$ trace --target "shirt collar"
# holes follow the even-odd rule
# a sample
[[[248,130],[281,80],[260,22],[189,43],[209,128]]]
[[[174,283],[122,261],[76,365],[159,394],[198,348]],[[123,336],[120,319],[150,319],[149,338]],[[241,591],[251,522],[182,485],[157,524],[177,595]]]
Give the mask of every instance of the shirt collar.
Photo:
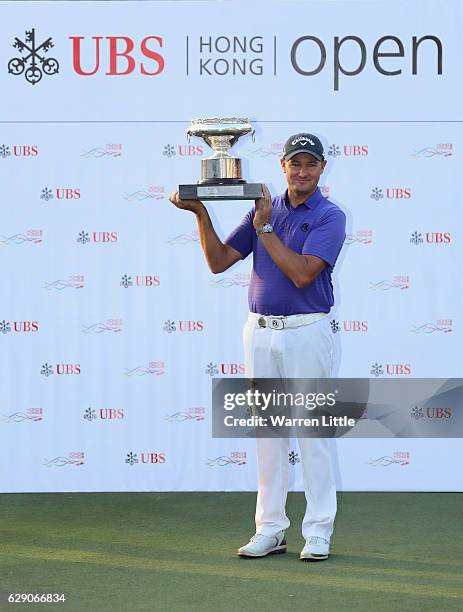
[[[314,193],[306,200],[302,204],[306,206],[308,209],[313,210],[323,198],[320,190],[318,186]],[[287,208],[291,206],[288,195],[288,190],[286,190],[283,197],[283,201]]]

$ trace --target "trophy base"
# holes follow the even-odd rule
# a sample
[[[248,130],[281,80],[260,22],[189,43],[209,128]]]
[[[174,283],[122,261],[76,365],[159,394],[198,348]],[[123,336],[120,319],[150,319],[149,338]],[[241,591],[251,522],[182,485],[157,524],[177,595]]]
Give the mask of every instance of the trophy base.
[[[254,184],[250,183],[232,184],[228,182],[218,182],[203,184],[179,185],[179,197],[183,200],[189,199],[198,200],[254,200],[262,197],[262,186],[260,183]]]

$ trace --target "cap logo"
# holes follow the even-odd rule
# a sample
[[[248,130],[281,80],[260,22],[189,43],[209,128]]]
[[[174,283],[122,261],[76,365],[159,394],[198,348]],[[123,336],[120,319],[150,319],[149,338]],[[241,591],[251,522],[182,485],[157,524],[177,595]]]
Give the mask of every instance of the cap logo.
[[[297,145],[295,144],[299,143],[303,146],[307,145],[307,141],[310,145],[315,146],[315,142],[314,141],[310,139],[306,139],[305,137],[298,137],[291,142],[292,145]]]

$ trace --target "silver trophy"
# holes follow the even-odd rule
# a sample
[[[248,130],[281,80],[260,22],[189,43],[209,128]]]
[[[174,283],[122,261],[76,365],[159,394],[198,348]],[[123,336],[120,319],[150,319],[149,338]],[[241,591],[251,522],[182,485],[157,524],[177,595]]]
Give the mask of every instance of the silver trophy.
[[[262,187],[261,183],[253,184],[247,183],[241,176],[241,159],[230,155],[229,150],[243,135],[251,133],[254,138],[254,130],[246,118],[229,117],[223,118],[195,119],[187,130],[188,140],[191,136],[200,137],[215,151],[213,155],[201,161],[201,178],[197,184],[179,185],[179,195],[181,199],[224,200],[253,200],[262,197]]]

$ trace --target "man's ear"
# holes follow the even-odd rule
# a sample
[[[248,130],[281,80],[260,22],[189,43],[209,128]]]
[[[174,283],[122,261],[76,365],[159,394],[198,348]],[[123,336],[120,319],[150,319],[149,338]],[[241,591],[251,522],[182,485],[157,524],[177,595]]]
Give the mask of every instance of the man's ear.
[[[280,161],[280,163],[284,173],[286,173],[286,160],[283,158],[281,158]]]
[[[322,168],[321,172],[322,174],[327,164],[327,160],[323,160],[321,163]]]

